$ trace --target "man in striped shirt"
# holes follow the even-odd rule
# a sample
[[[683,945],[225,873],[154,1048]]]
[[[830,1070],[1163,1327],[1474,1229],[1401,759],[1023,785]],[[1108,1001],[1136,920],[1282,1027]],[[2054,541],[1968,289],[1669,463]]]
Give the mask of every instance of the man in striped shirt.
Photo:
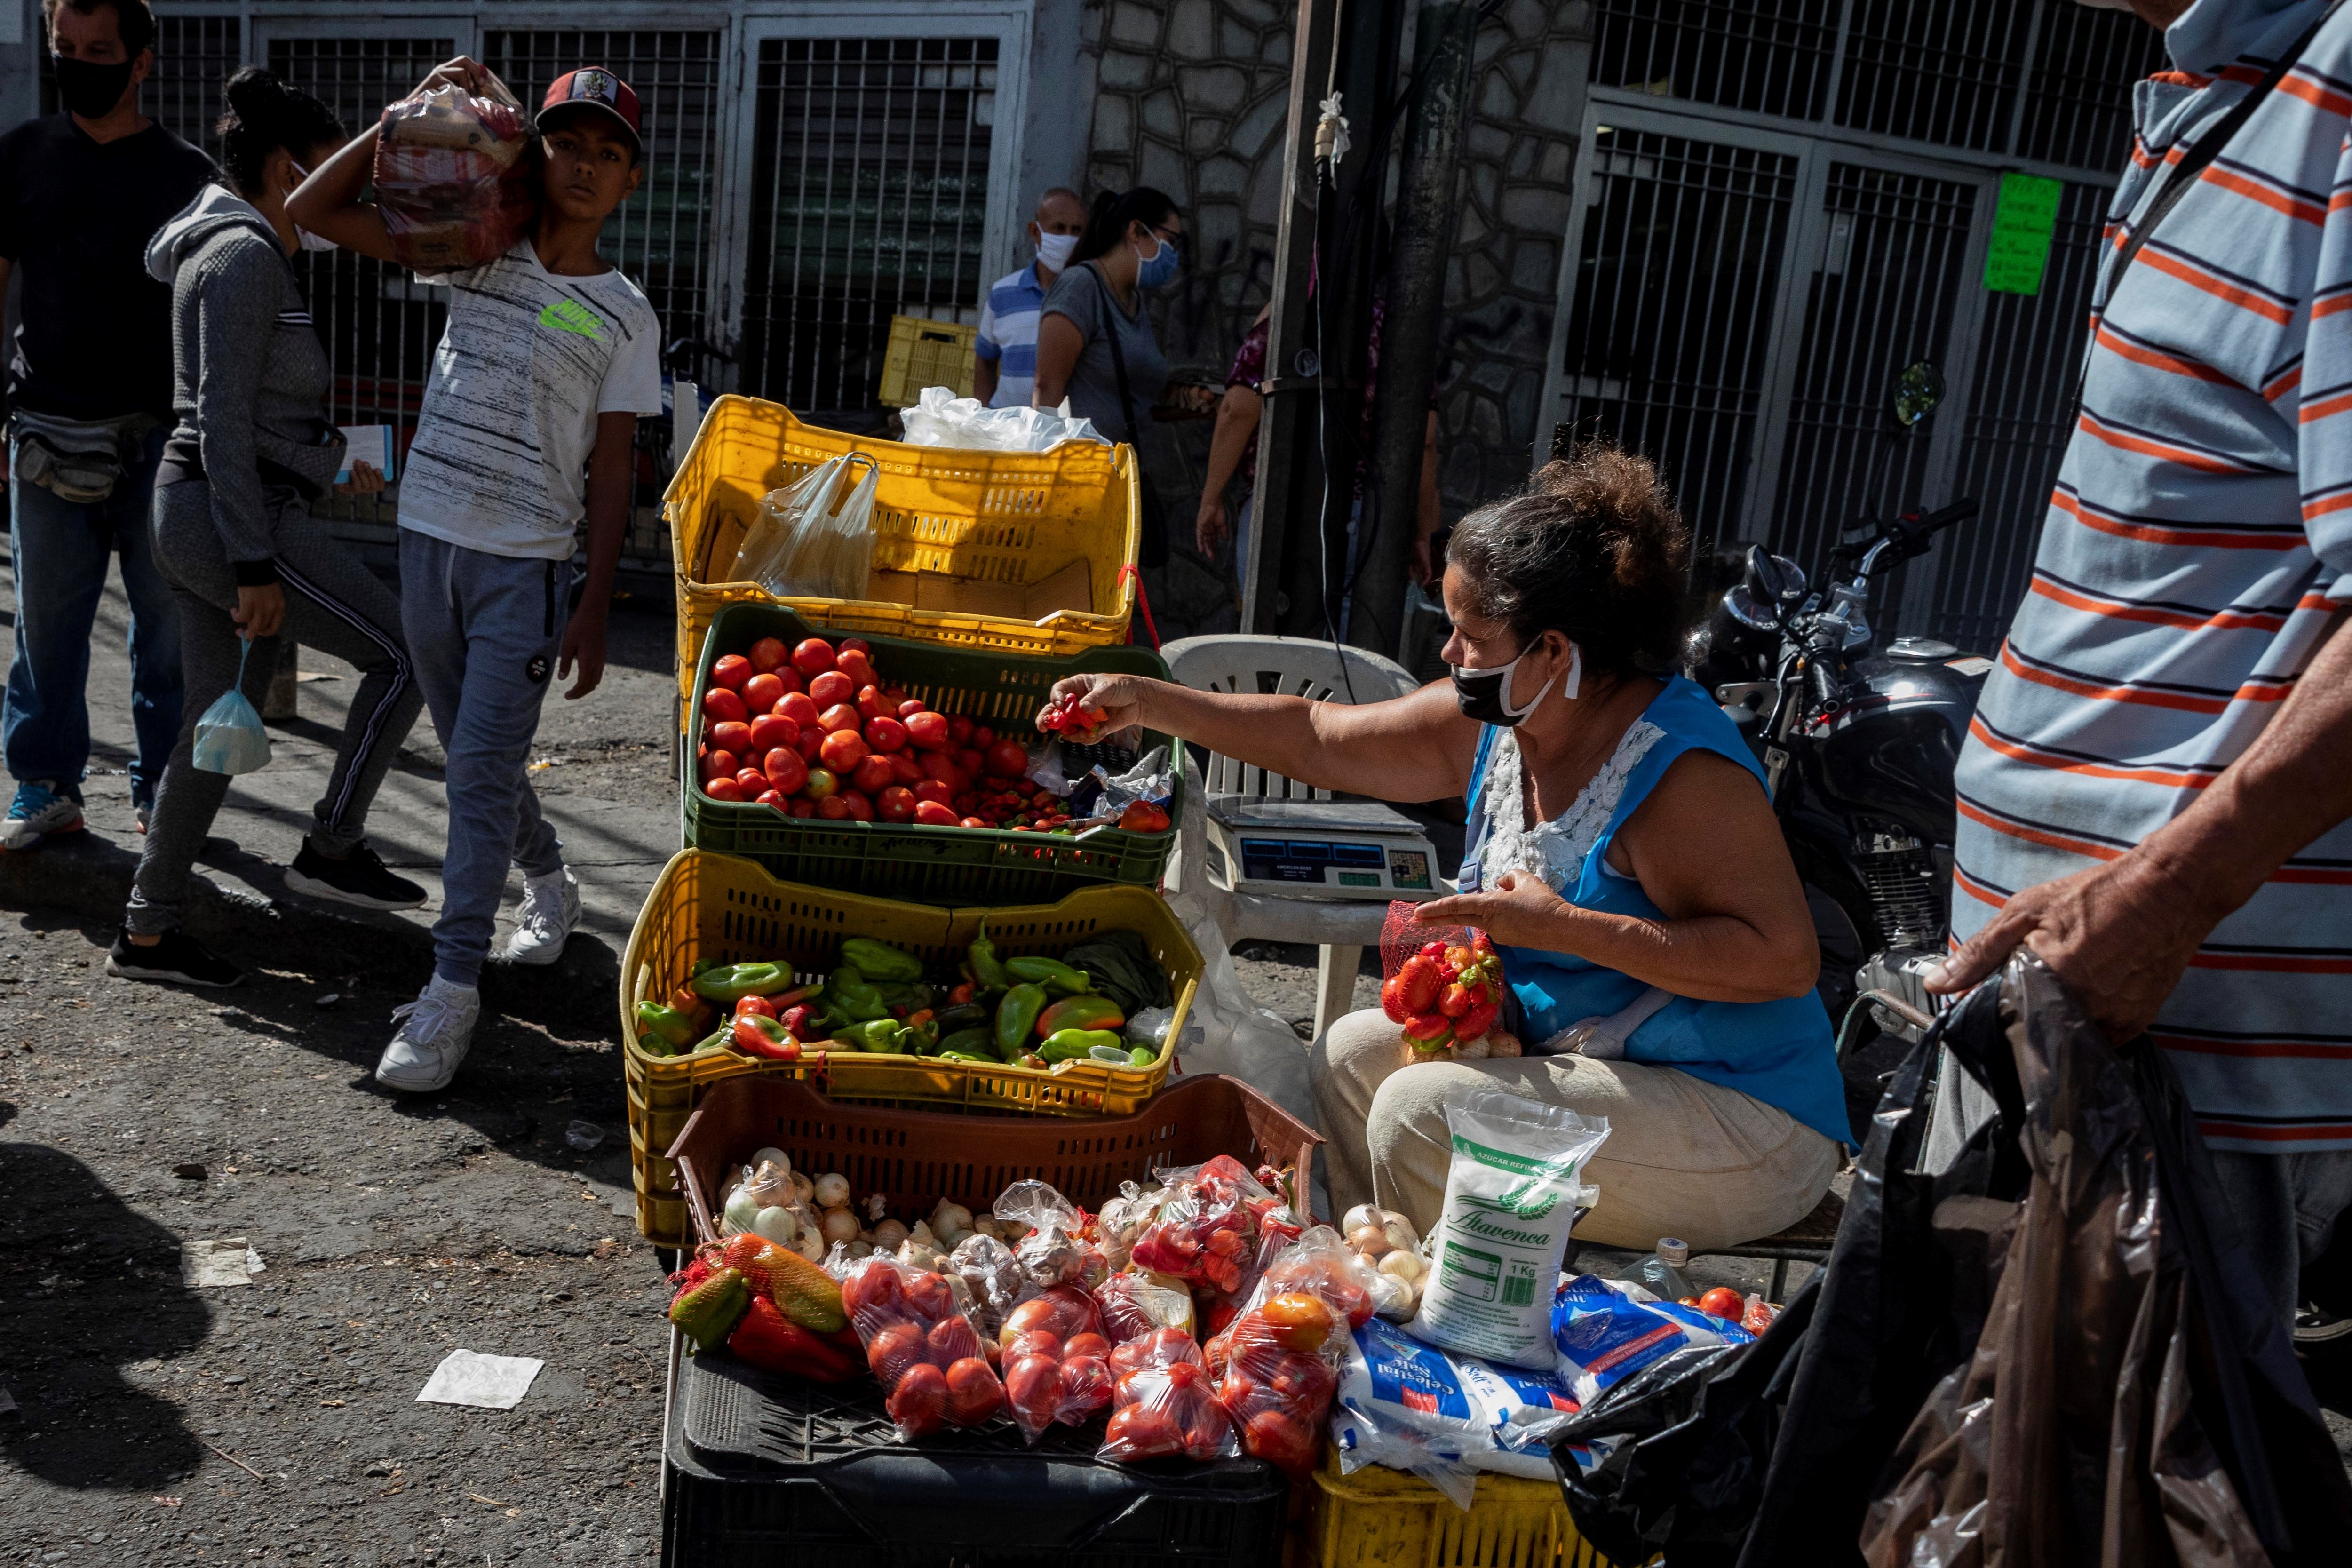
[[[1088,219],[1088,208],[1074,190],[1056,186],[1044,192],[1029,226],[1029,237],[1037,252],[1035,261],[995,281],[985,300],[975,343],[974,395],[987,407],[1024,407],[1029,405],[1033,392],[1040,318],[1044,299],[1066,264]]]
[[[2300,1300],[2298,1266],[2325,1248],[2352,1192],[2352,645],[2341,616],[2352,592],[2352,5],[2327,17],[2293,67],[2118,273],[2115,262],[2173,166],[2329,8],[2326,0],[2134,0],[2130,8],[2165,29],[2173,65],[2135,89],[2136,144],[2115,202],[2094,310],[2082,408],[2050,506],[2029,592],[1986,689],[1959,763],[1953,929],[1960,946],[1937,988],[1955,991],[1982,977],[2021,940],[2074,985],[2116,1039],[2150,1028],[2175,1065],[2260,1267],[2286,1308]]]

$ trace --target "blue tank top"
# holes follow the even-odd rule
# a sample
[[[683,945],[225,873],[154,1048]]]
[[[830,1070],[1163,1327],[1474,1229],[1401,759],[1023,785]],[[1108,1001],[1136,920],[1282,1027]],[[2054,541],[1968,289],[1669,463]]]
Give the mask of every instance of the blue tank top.
[[[1853,1141],[1830,1022],[1816,993],[1758,1004],[1676,997],[1643,1022],[1627,1038],[1625,1059],[1678,1069],[1773,1106],[1843,1145]],[[1612,814],[1569,885],[1555,885],[1564,899],[1582,908],[1636,918],[1665,918],[1635,880],[1604,868],[1615,835],[1680,756],[1696,749],[1736,761],[1763,784],[1762,773],[1738,731],[1700,687],[1678,675],[1669,679],[1642,716],[1662,733],[1628,777]],[[1525,1011],[1528,1050],[1585,1018],[1614,1015],[1648,992],[1647,983],[1575,956],[1533,949],[1502,947],[1506,981]],[[1470,808],[1460,887],[1467,892],[1482,885],[1482,858],[1492,826],[1484,787],[1497,730],[1489,725],[1480,737],[1469,789]],[[1523,812],[1524,803],[1512,800],[1505,807]]]

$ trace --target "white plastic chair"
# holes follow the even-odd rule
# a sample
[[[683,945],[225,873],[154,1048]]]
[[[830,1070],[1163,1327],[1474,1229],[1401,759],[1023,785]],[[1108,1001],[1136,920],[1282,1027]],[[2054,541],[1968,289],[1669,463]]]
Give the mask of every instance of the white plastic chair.
[[[1188,812],[1179,829],[1180,876],[1187,891],[1197,889],[1212,911],[1228,946],[1245,939],[1311,943],[1320,948],[1314,1028],[1318,1036],[1349,1008],[1363,947],[1377,944],[1388,908],[1384,900],[1272,894],[1219,889],[1207,874],[1205,813]],[[1198,689],[1252,694],[1273,692],[1322,701],[1370,703],[1411,694],[1421,684],[1402,665],[1372,652],[1309,639],[1232,633],[1180,639],[1160,649],[1176,682]],[[1206,805],[1225,815],[1274,803],[1333,802],[1334,793],[1213,752],[1204,770]],[[1377,803],[1363,803],[1349,813],[1373,825],[1413,827],[1410,820]]]

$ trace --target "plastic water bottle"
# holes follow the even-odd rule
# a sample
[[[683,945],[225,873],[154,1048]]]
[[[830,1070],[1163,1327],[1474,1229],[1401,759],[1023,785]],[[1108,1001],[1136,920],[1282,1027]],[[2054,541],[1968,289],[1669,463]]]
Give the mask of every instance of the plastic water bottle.
[[[1654,1254],[1643,1258],[1632,1271],[1629,1279],[1659,1299],[1672,1302],[1698,1295],[1697,1289],[1682,1271],[1690,1259],[1688,1244],[1677,1238],[1659,1238]]]

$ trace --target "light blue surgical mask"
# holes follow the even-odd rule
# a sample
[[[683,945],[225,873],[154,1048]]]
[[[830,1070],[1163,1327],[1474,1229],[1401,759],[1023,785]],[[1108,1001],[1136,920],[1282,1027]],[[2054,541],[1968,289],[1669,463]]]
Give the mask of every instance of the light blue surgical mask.
[[[1139,257],[1138,283],[1143,289],[1157,289],[1172,280],[1179,270],[1181,258],[1176,243],[1154,232],[1160,247],[1150,257]]]

